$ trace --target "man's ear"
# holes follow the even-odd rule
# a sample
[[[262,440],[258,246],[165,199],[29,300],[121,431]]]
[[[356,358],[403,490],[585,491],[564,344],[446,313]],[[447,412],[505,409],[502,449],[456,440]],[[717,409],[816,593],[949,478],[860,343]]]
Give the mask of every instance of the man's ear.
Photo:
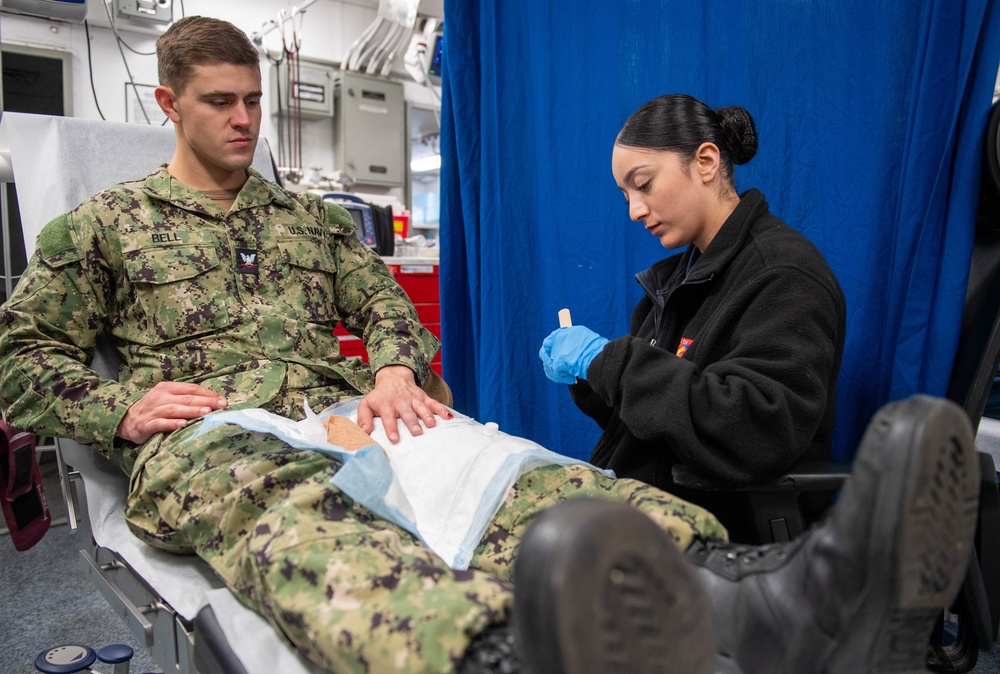
[[[718,146],[710,142],[705,142],[700,145],[695,152],[693,163],[699,176],[705,184],[711,183],[719,173],[721,169],[721,154]]]
[[[179,123],[180,116],[175,106],[176,97],[172,88],[161,85],[155,88],[154,93],[155,98],[159,106],[165,115],[174,123]]]

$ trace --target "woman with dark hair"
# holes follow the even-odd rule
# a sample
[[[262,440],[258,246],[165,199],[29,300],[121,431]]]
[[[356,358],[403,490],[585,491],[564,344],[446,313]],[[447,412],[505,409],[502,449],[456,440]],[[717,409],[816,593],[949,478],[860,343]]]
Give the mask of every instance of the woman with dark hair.
[[[805,456],[827,458],[835,413],[835,388],[845,336],[845,301],[839,284],[818,250],[804,237],[770,213],[764,197],[757,189],[736,192],[733,167],[750,161],[757,151],[757,134],[751,115],[741,107],[712,108],[687,95],[665,95],[649,101],[628,118],[618,135],[612,153],[612,173],[627,202],[631,219],[640,223],[668,249],[685,248],[636,276],[646,294],[633,311],[629,335],[611,341],[582,326],[559,328],[545,339],[540,354],[548,378],[570,385],[575,404],[600,424],[604,431],[589,460],[597,466],[614,470],[619,477],[637,478],[701,504],[716,513],[736,539],[752,535],[744,504],[732,496],[682,490],[673,483],[671,468],[681,462],[700,475],[734,484],[753,484],[776,478]]]

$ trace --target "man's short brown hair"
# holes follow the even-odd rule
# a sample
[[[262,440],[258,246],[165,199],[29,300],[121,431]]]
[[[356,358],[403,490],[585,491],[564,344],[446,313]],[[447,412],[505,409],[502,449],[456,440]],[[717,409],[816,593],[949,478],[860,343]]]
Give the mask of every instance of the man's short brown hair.
[[[176,21],[156,42],[156,52],[158,60],[158,78],[161,85],[170,87],[179,95],[188,82],[196,65],[229,64],[260,67],[258,52],[245,33],[229,22],[209,17],[191,16]]]

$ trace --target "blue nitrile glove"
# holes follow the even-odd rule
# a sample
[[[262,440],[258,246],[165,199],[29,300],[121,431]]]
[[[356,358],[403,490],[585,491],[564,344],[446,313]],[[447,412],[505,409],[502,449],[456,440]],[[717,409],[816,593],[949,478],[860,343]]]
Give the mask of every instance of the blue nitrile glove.
[[[587,370],[591,362],[602,350],[609,340],[583,326],[571,326],[557,329],[545,338],[539,353],[546,376],[555,383],[572,384],[578,379],[586,379]]]

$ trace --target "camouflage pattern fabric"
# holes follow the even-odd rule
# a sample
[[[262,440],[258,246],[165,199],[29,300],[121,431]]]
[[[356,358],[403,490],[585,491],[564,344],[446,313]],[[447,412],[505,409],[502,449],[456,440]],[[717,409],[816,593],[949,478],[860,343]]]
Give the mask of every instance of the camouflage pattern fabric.
[[[290,644],[315,662],[338,673],[452,672],[473,633],[505,616],[512,599],[510,580],[516,547],[526,527],[545,507],[564,499],[585,496],[624,500],[648,513],[685,548],[695,535],[710,538],[726,535],[714,516],[656,489],[630,480],[610,480],[585,467],[545,467],[524,475],[509,494],[476,551],[471,570],[455,573],[407,532],[374,516],[329,484],[339,465],[322,454],[295,450],[275,438],[224,425],[190,441],[198,423],[138,446],[114,438],[127,408],[161,380],[199,383],[229,398],[230,408],[259,407],[296,419],[306,401],[316,410],[373,388],[373,371],[387,364],[407,365],[421,382],[440,343],[416,321],[414,308],[379,258],[357,240],[347,211],[311,195],[290,194],[252,172],[229,212],[174,179],[162,167],[146,178],[106,190],[44,227],[35,253],[12,298],[0,308],[0,399],[8,424],[41,434],[75,438],[116,459],[132,478],[126,516],[132,531],[154,547],[202,556],[246,605],[260,612]],[[101,333],[107,333],[122,359],[117,381],[103,379],[88,366]],[[366,342],[372,366],[343,359],[332,331],[338,320]]]
[[[148,445],[139,458],[125,517],[137,536],[155,546],[175,552],[194,552],[206,559],[243,603],[262,614],[291,645],[312,661],[337,674],[453,673],[474,633],[505,617],[513,599],[511,581],[516,549],[526,528],[545,508],[563,500],[585,496],[625,501],[650,515],[684,548],[697,536],[723,539],[726,533],[711,514],[648,485],[631,480],[612,480],[585,466],[546,466],[523,475],[511,490],[478,547],[468,571],[454,571],[406,531],[374,515],[338,491],[329,481],[340,465],[321,454],[293,449],[274,437],[221,425],[191,441],[196,424]]]
[[[163,166],[147,178],[113,187],[46,225],[39,237],[37,249],[13,296],[0,311],[0,394],[8,423],[43,434],[62,435],[115,454],[115,432],[129,406],[161,380],[199,383],[227,397],[232,407],[260,407],[287,391],[325,388],[367,393],[373,386],[372,372],[387,364],[406,364],[422,382],[440,342],[418,323],[412,304],[378,257],[355,237],[353,220],[345,210],[314,195],[289,193],[251,171],[230,212],[172,178]],[[124,363],[116,381],[103,380],[86,366],[100,332],[107,330]],[[338,321],[365,340],[372,368],[358,360],[344,360],[332,332]],[[127,470],[137,449],[118,444]]]

